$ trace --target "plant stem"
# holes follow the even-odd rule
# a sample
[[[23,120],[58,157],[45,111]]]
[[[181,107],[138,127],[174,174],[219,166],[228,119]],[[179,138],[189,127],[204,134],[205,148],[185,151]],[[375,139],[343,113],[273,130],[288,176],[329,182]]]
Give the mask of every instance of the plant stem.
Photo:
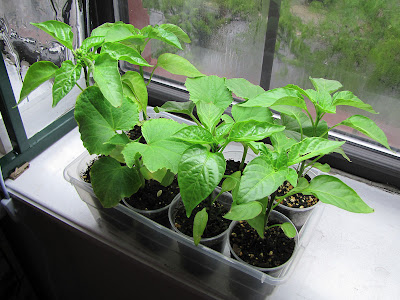
[[[146,84],[147,87],[151,81],[151,80],[156,69],[157,67],[157,63],[156,65],[153,69],[151,73],[150,77],[147,83]]]
[[[248,145],[242,144],[244,148],[242,158],[240,163],[239,170],[240,171],[242,172],[244,168],[245,159],[247,155],[248,149]]]
[[[141,172],[140,171],[140,158],[138,157],[136,158],[135,159],[135,167],[137,171],[141,182],[141,187],[139,188],[144,188],[145,184],[145,180]]]
[[[75,84],[76,84],[79,89],[83,92],[84,91],[80,85],[76,82]]]
[[[142,78],[144,79],[143,67],[141,66],[139,66],[139,71]]]
[[[190,113],[190,115],[189,115],[192,119],[198,126],[202,126],[202,125],[193,114],[194,113]]]

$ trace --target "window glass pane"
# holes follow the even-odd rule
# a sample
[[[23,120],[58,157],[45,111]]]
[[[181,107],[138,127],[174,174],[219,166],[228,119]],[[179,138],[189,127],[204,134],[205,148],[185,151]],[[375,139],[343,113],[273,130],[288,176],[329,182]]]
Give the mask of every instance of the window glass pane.
[[[326,115],[325,118],[331,126],[347,118],[351,112],[371,117],[387,134],[391,146],[400,148],[400,80],[400,6],[398,0],[353,0],[349,1],[335,0],[289,0],[281,2],[281,11],[277,47],[274,61],[271,88],[283,86],[290,83],[298,85],[304,88],[312,88],[309,77],[321,77],[340,81],[343,85],[342,90],[349,90],[380,113],[377,115],[344,106],[339,106],[336,115]],[[351,135],[361,135],[352,130],[342,126],[337,129]]]
[[[244,1],[240,0],[230,1],[212,0],[214,1],[184,0],[132,0],[124,1],[120,0],[119,5],[119,11],[127,11],[126,21],[140,29],[148,25],[171,23],[179,26],[188,34],[192,41],[190,44],[186,44],[183,51],[154,40],[147,46],[143,55],[150,63],[155,64],[158,56],[165,52],[175,53],[184,57],[194,64],[202,73],[222,76],[231,78],[236,77],[244,77],[254,83],[258,84],[260,80],[269,1],[256,0],[250,1]],[[183,82],[185,78],[180,76],[174,76],[158,68],[155,74]]]
[[[0,0],[0,46],[12,86],[15,98],[19,99],[22,82],[30,65],[39,60],[50,60],[60,67],[63,60],[72,59],[72,54],[63,46],[49,35],[29,23],[32,22],[37,23],[53,19],[64,22],[72,26],[75,38],[74,43],[80,43],[82,33],[77,30],[83,30],[82,13],[76,1],[46,1]],[[52,109],[52,98],[51,94],[52,82],[46,82],[33,92],[19,106],[21,115],[28,138],[32,136],[73,108],[79,89],[75,87],[66,98],[62,100],[56,108]],[[81,79],[82,84],[85,81]]]

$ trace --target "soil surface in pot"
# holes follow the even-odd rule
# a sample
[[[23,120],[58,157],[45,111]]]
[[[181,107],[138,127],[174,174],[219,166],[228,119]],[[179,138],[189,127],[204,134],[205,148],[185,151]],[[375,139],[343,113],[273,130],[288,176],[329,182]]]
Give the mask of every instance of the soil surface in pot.
[[[139,138],[140,136],[139,142],[145,144],[146,142],[143,136],[142,137],[141,126],[135,125],[133,129],[127,132],[127,135],[130,140],[135,140]]]
[[[282,204],[288,207],[295,208],[307,208],[312,206],[318,203],[319,199],[312,195],[304,195],[301,193],[297,193],[282,200],[281,204]],[[294,188],[293,187],[288,181],[286,181],[278,188],[277,192],[277,196],[281,196],[284,195]]]
[[[164,187],[158,181],[152,180],[146,181],[145,187],[140,189],[133,195],[125,200],[129,205],[137,209],[144,210],[155,210],[166,206],[170,204],[175,196],[179,193],[179,188],[178,183],[176,177],[170,186]]]
[[[231,222],[231,220],[226,219],[221,216],[225,215],[229,211],[229,207],[227,207],[221,203],[217,201],[213,203],[211,210],[207,209],[208,216],[208,220],[206,228],[202,236],[204,238],[208,238],[216,236],[227,230]],[[193,223],[195,215],[200,211],[206,206],[205,201],[203,201],[193,210],[191,216],[187,219],[186,212],[183,205],[177,212],[175,219],[175,226],[179,231],[188,236],[193,237]]]
[[[229,238],[233,250],[237,255],[240,258],[247,263],[257,267],[266,268],[273,268],[281,265],[288,261],[292,255],[295,248],[295,240],[287,237],[283,232],[280,227],[274,227],[270,228],[264,232],[265,237],[263,240],[254,229],[245,221],[240,221],[233,229]],[[275,224],[268,222],[268,226]]]
[[[230,159],[226,161],[226,169],[224,175],[231,175],[236,172],[239,171],[240,163],[239,161],[235,161],[235,160]],[[218,185],[219,186],[221,187],[223,182],[226,179],[224,178],[223,178]],[[245,162],[244,166],[245,168],[247,164]]]

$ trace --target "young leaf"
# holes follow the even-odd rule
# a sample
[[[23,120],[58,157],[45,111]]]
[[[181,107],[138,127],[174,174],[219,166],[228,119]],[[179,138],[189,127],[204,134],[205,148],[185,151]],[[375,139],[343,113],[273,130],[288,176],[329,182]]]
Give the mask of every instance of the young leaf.
[[[148,101],[148,94],[146,84],[145,84],[143,79],[139,73],[131,71],[127,71],[124,75],[121,76],[122,81],[128,88],[129,86],[130,91],[133,95],[133,100],[139,103],[140,111],[144,111],[146,112]]]
[[[107,99],[114,107],[118,107],[121,105],[123,97],[123,91],[121,79],[118,67],[118,62],[114,59],[107,53],[103,53],[98,56],[95,61],[95,65],[93,75],[94,79],[98,85],[105,99]]]
[[[170,185],[174,179],[175,178],[175,174],[165,168],[160,169],[155,172],[151,172],[144,166],[140,167],[140,171],[143,176],[146,180],[154,180],[158,181],[161,185],[166,186]]]
[[[248,164],[244,170],[239,187],[237,198],[236,200],[237,204],[245,203],[262,199],[269,196],[271,194],[283,183],[286,178],[287,174],[287,169],[276,171],[263,156],[255,158]]]
[[[271,112],[269,108],[263,107],[243,107],[238,105],[234,105],[233,104],[231,113],[236,122],[252,120],[263,122],[266,122],[273,123],[273,117]]]
[[[234,78],[232,79],[226,79],[226,85],[228,89],[232,92],[238,97],[243,98],[247,100],[255,97],[261,94],[266,91],[261,87],[251,83],[245,79],[241,78]]]
[[[232,95],[230,91],[226,88],[225,83],[225,79],[215,76],[203,76],[205,77],[192,78],[188,78],[185,83],[185,85],[190,94],[190,98],[196,105],[200,102],[205,103],[212,103],[218,108],[225,110],[233,101]]]
[[[147,34],[149,38],[154,38],[180,49],[183,50],[178,38],[173,32],[166,30],[159,26],[157,27],[152,27],[149,25],[141,30],[141,32],[145,35]]]
[[[385,134],[376,124],[376,123],[367,117],[360,115],[354,115],[339,123],[338,125],[344,125],[352,128],[357,130],[374,140],[381,144],[390,150],[390,147],[388,143],[387,138]]]
[[[348,91],[340,91],[342,92],[338,92],[333,95],[333,105],[337,106],[339,105],[343,105],[355,107],[369,112],[372,113],[377,114],[377,112],[373,109],[371,105],[365,103],[353,94],[352,92]]]
[[[195,145],[186,150],[183,154],[178,169],[178,181],[181,195],[186,211],[188,217],[190,216],[193,209],[208,196],[209,196],[221,180],[224,173],[226,165],[224,157],[221,153],[210,153],[206,147],[199,145]]]
[[[145,144],[134,142],[131,143],[126,146],[122,153],[128,166],[132,166],[135,162],[135,156],[138,152],[142,155],[143,163],[151,172],[155,172],[160,169],[165,168],[171,170],[175,175],[178,171],[178,165],[181,158],[182,154],[190,145],[173,138],[172,135],[187,125],[178,123],[169,119],[163,119],[152,119],[145,122],[142,127],[142,134],[147,143]]]
[[[91,35],[91,37],[95,37],[93,36],[100,37],[105,37],[107,33],[112,27],[116,25],[116,23],[108,23],[108,22],[99,26],[92,30]]]
[[[131,31],[133,26],[131,24],[115,23],[113,25],[105,31],[105,42],[115,42],[123,40],[130,37],[134,35],[135,34]]]
[[[338,148],[346,142],[341,142],[328,140],[323,138],[313,137],[311,138],[307,138],[298,143],[293,145],[290,149],[288,156],[289,162],[288,160],[288,165],[292,165],[313,157],[330,153]]]
[[[240,104],[240,106],[247,107],[270,107],[274,105],[288,105],[298,107],[307,110],[307,108],[304,100],[300,93],[296,90],[288,88],[277,88],[265,92],[259,95],[254,98],[252,98],[245,102]]]
[[[297,234],[297,231],[293,224],[290,222],[287,222],[280,224],[280,226],[286,236],[290,238],[294,238]]]
[[[63,62],[61,67],[56,71],[55,76],[54,84],[52,90],[53,98],[53,102],[52,106],[55,107],[61,99],[65,97],[72,89],[75,85],[77,81],[80,78],[82,66],[78,65],[74,65],[72,61],[67,60]]]
[[[31,65],[31,66],[28,70],[24,79],[22,88],[20,93],[20,97],[18,103],[19,103],[29,95],[33,91],[42,84],[51,78],[53,78],[58,68],[54,63],[47,61],[38,61]]]
[[[161,107],[155,107],[154,110],[156,113],[163,112],[182,113],[182,114],[191,115],[195,106],[195,104],[191,101],[181,102],[173,101],[169,101],[164,103]]]
[[[270,137],[272,145],[274,148],[274,150],[279,152],[281,151],[285,151],[288,149],[297,142],[296,140],[286,137],[285,133],[283,132],[279,132],[272,134]]]
[[[283,131],[286,128],[283,126],[277,125],[266,122],[262,122],[252,120],[246,121],[238,122],[234,124],[231,130],[228,138],[230,141],[241,142],[245,142],[256,141],[261,140],[277,132]]]
[[[234,190],[239,183],[240,183],[241,171],[239,171],[227,176],[227,177],[223,182],[221,189],[222,192],[228,192]]]
[[[310,80],[317,91],[325,91],[331,94],[336,91],[342,88],[342,84],[340,82],[333,80],[329,80],[322,78],[315,78],[309,77]]]
[[[298,182],[298,175],[295,169],[290,168],[288,169],[288,173],[286,179],[291,184],[292,184],[293,187],[296,187]]]
[[[104,37],[102,36],[93,36],[87,38],[82,42],[81,49],[82,49],[86,52],[88,52],[92,47],[95,50],[104,43]]]
[[[122,60],[130,63],[136,65],[143,66],[152,67],[139,53],[136,49],[130,47],[122,44],[120,43],[112,43],[108,42],[103,45],[101,49],[101,53],[107,53],[115,60]]]
[[[330,204],[351,212],[360,213],[372,213],[374,210],[365,203],[358,195],[355,191],[344,183],[339,179],[335,177],[328,175],[319,175],[311,180],[310,185],[305,189],[303,191],[304,194],[312,194],[318,198],[321,201],[327,204]]]
[[[310,98],[309,99],[315,106],[319,112],[332,113],[336,113],[336,107],[333,103],[332,96],[330,95],[328,91],[322,90],[314,91],[316,90],[307,90],[307,92]]]
[[[197,113],[199,118],[201,122],[205,127],[211,131],[214,127],[215,128],[225,110],[224,108],[221,108],[217,106],[213,103],[198,102],[196,105],[197,109]]]
[[[331,168],[327,163],[323,164],[317,162],[313,164],[312,167],[317,169],[323,172],[330,172]]]
[[[194,244],[197,246],[200,242],[202,236],[206,227],[208,220],[208,215],[205,207],[202,210],[197,213],[194,219],[193,226],[193,236]]]
[[[188,126],[180,130],[172,136],[176,138],[192,144],[211,144],[215,143],[215,141],[213,135],[207,130],[202,127],[197,126],[195,125],[191,125],[193,126]]]
[[[263,206],[257,201],[253,201],[251,202],[238,205],[233,205],[230,211],[226,214],[223,217],[230,220],[237,220],[235,221],[247,220],[252,219],[259,215],[262,211]]]
[[[94,163],[90,171],[91,176],[92,186],[95,193],[104,207],[108,208],[116,206],[123,198],[128,197],[137,192],[141,184],[137,170],[135,168],[131,169],[126,166],[121,166],[120,162],[110,157],[102,157]]]
[[[117,108],[112,107],[110,103],[104,99],[104,97],[98,87],[93,86],[88,88],[78,96],[75,108],[75,118],[79,126],[82,140],[86,149],[92,154],[102,154],[107,155],[114,149],[114,145],[106,144],[116,133],[116,130],[131,130],[139,120],[137,105],[127,99],[124,99],[121,106]]]
[[[189,77],[198,77],[205,76],[194,66],[187,60],[179,55],[168,53],[164,53],[158,57],[157,64],[160,67],[173,74],[186,76]]]
[[[31,23],[31,24],[40,29],[44,31],[50,35],[62,44],[68,48],[68,49],[73,50],[73,33],[70,26],[62,22],[61,22],[54,20],[50,20],[40,23]]]
[[[186,43],[191,43],[191,41],[189,37],[179,26],[172,24],[162,24],[158,26],[163,29],[165,29],[164,30],[172,33],[178,37],[178,39]]]
[[[253,227],[261,238],[264,238],[264,234],[266,225],[266,212],[268,201],[268,197],[266,197],[258,201],[262,206],[262,210],[260,214],[254,218],[246,220],[251,227]]]

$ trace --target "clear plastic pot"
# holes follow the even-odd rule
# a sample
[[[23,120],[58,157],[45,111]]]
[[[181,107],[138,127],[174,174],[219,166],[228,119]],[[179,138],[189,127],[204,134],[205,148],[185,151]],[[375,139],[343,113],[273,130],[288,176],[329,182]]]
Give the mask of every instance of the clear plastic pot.
[[[287,205],[279,204],[275,209],[275,210],[280,212],[289,218],[293,223],[297,229],[299,231],[306,222],[308,218],[309,218],[315,207],[316,207],[321,204],[319,200],[316,204],[310,207],[304,208],[296,208],[285,206]],[[316,169],[312,169],[306,174],[309,176],[310,180],[318,175],[318,171]]]

